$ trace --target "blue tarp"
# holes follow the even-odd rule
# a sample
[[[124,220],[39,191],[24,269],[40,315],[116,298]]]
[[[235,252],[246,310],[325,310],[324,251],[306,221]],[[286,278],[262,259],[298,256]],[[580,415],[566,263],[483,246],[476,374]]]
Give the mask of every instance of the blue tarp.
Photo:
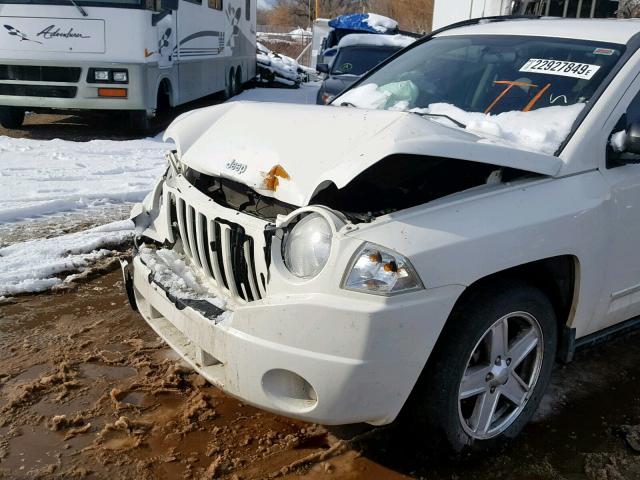
[[[335,29],[342,29],[368,32],[373,33],[390,33],[394,30],[389,30],[386,32],[374,29],[366,22],[370,14],[350,14],[346,15],[342,15],[329,21],[329,26]]]

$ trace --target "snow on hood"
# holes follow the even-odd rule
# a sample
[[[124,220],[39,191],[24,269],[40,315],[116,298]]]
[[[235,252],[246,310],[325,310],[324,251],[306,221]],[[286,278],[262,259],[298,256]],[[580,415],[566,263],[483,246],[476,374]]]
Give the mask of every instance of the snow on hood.
[[[361,34],[349,34],[342,38],[338,44],[338,48],[344,48],[354,46],[369,46],[390,47],[405,48],[413,43],[418,39],[400,34],[394,35],[383,35]]]
[[[290,105],[270,103],[234,102],[193,111],[178,117],[166,132],[165,139],[174,139],[182,162],[199,172],[231,179],[247,185],[262,194],[296,206],[307,205],[319,187],[331,182],[341,189],[366,169],[392,154],[412,154],[443,157],[480,162],[530,171],[548,175],[557,175],[563,162],[555,157],[522,150],[486,140],[466,131],[440,124],[427,118],[405,112],[366,110],[351,108],[330,108],[312,105]],[[273,174],[278,175],[277,188],[273,189]]]

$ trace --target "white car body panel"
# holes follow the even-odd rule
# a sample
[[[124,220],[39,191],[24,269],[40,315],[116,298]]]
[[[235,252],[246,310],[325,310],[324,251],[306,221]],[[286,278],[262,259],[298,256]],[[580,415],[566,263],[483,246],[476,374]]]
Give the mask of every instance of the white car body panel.
[[[226,301],[230,314],[220,321],[205,317],[189,306],[181,308],[149,278],[152,273],[137,256],[133,268],[135,298],[145,320],[199,372],[226,391],[264,409],[307,420],[331,424],[362,422],[388,424],[398,415],[424,367],[454,306],[466,289],[491,276],[538,261],[561,257],[573,264],[572,304],[560,323],[579,340],[640,315],[640,168],[638,163],[607,168],[606,149],[610,134],[640,89],[640,54],[636,52],[605,90],[556,158],[485,140],[464,131],[406,113],[336,108],[237,103],[186,113],[168,129],[166,136],[175,140],[180,161],[199,172],[231,179],[300,209],[273,222],[219,205],[171,167],[156,188],[132,214],[142,241],[173,244],[177,240],[175,214],[167,191],[173,189],[185,200],[185,215],[196,214],[194,222],[220,220],[242,226],[260,247],[269,244],[260,237],[261,228],[271,227],[270,262],[256,261],[256,270],[267,269],[263,295],[248,301],[208,280],[211,294]],[[419,154],[514,168],[533,173],[510,182],[490,183],[451,194],[421,205],[378,216],[369,222],[352,222],[340,212],[309,204],[317,190],[331,181],[340,189],[379,161],[392,154]],[[353,257],[365,243],[378,245],[409,258],[425,289],[388,297],[346,290],[341,286]],[[282,232],[295,217],[309,211],[320,212],[332,227],[329,261],[315,278],[301,280],[289,272],[282,257]],[[638,22],[624,22],[614,29],[587,20],[595,27],[572,36],[624,42],[640,31]],[[456,30],[467,33],[476,29],[488,34],[526,34],[535,22],[506,22]],[[290,174],[274,191],[260,189],[266,172],[278,164]],[[540,31],[552,36],[576,28],[573,21],[539,21]],[[333,140],[321,149],[315,148],[319,133]],[[301,377],[314,388],[312,396],[297,379]],[[280,383],[272,381],[274,371],[283,376]],[[217,237],[210,250],[220,252]]]
[[[394,154],[422,154],[482,162],[550,175],[558,174],[563,162],[556,157],[522,150],[497,142],[493,143],[470,133],[434,122],[428,118],[402,112],[370,111],[344,107],[328,109],[313,105],[307,106],[243,102],[207,108],[179,119],[170,126],[164,137],[176,141],[182,162],[200,172],[232,179],[246,184],[259,192],[297,206],[306,205],[318,188],[326,182],[333,182],[340,189],[362,172],[381,159]],[[274,193],[263,188],[264,175],[276,165],[281,165],[292,179],[283,181]],[[318,132],[331,133],[332,140],[322,149],[310,148],[318,140]],[[297,131],[296,135],[282,136],[286,131]],[[247,132],[251,132],[251,141],[247,140]],[[342,136],[336,132],[348,132]],[[299,160],[302,153],[305,161]]]

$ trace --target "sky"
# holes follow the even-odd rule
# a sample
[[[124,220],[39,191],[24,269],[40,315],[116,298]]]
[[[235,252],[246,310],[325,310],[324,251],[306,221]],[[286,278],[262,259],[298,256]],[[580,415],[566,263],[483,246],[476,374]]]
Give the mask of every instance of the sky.
[[[270,8],[271,6],[269,0],[258,0],[258,8]]]

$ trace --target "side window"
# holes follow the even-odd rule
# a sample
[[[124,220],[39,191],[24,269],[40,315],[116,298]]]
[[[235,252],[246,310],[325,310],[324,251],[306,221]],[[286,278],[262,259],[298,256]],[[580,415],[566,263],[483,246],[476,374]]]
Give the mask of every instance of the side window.
[[[626,112],[620,119],[611,133],[607,147],[607,168],[613,168],[632,163],[640,163],[640,92],[633,100],[628,107]]]
[[[245,9],[245,17],[247,21],[250,21],[251,19],[251,0],[246,0]]]
[[[208,0],[208,6],[213,9],[218,10],[223,10],[223,0]]]

